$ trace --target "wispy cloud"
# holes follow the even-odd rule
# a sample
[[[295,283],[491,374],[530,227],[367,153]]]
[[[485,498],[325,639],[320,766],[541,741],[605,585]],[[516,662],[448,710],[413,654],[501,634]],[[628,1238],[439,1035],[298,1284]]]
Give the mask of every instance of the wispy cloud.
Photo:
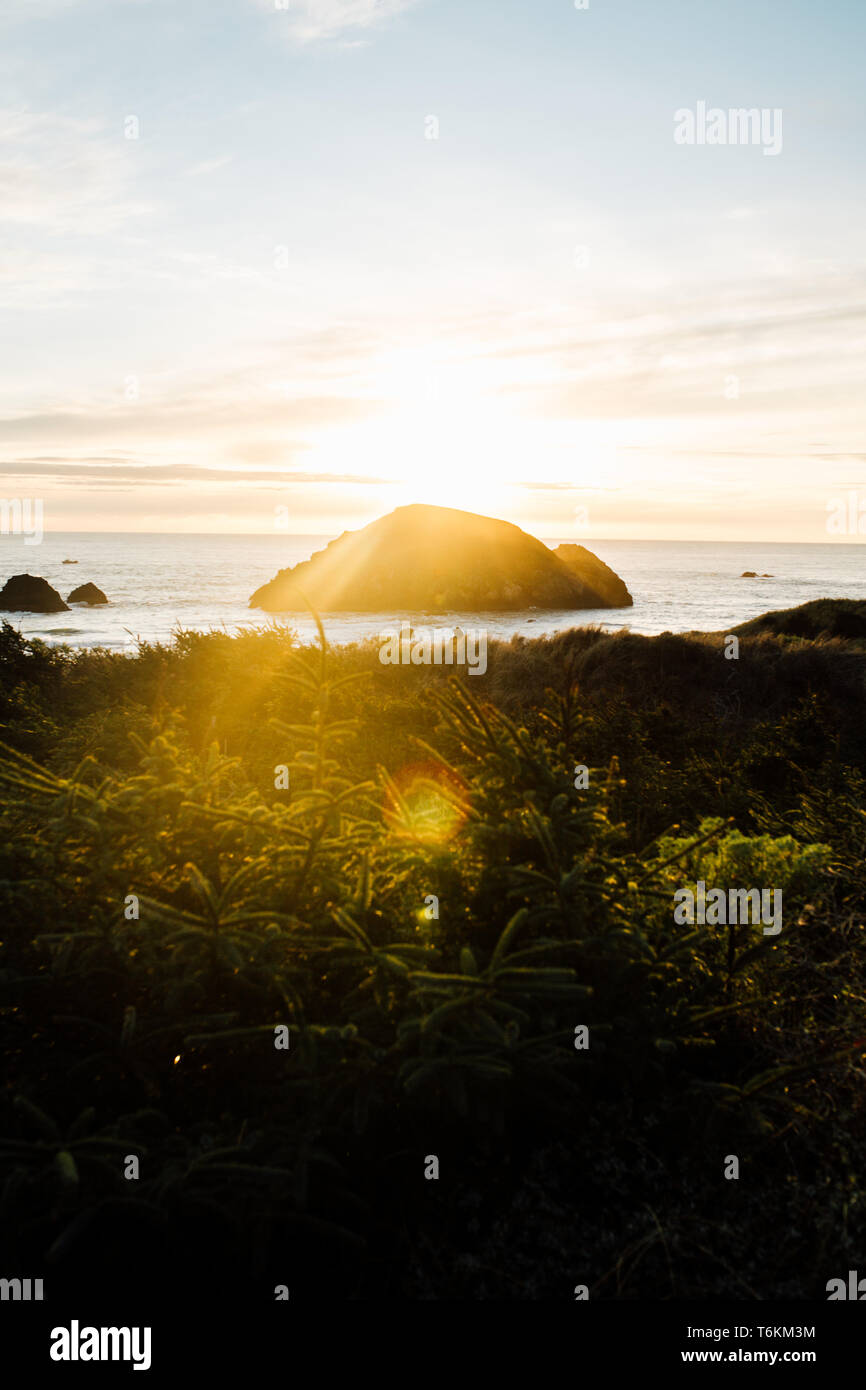
[[[189,168],[188,173],[190,177],[199,177],[211,174],[228,165],[232,162],[233,156],[229,155],[222,156],[213,158],[202,161]]]
[[[142,8],[153,0],[4,0],[0,10],[0,26],[26,22],[40,23],[52,16],[58,16],[82,9],[85,5],[93,9],[123,6]]]
[[[111,136],[98,121],[71,117],[53,112],[36,112],[26,109],[0,109],[0,227],[40,228],[57,235],[109,234],[133,217],[151,209],[132,195],[129,147],[120,128]]]
[[[6,479],[55,479],[67,484],[97,484],[101,486],[161,486],[192,483],[199,485],[205,483],[260,485],[282,488],[288,485],[327,484],[380,485],[389,481],[380,477],[296,470],[228,469],[178,464],[157,465],[135,464],[113,460],[86,461],[41,457],[37,459],[17,459],[0,462],[0,475]]]
[[[283,0],[252,0],[258,8],[276,12],[285,25],[286,36],[294,43],[305,44],[337,39],[378,28],[389,20],[414,7],[418,0]]]

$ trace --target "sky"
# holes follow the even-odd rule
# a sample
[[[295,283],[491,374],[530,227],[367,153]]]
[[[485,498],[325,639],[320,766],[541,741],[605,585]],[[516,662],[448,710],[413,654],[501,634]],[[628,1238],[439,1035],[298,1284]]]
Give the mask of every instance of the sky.
[[[45,530],[340,533],[410,501],[432,502],[504,517],[543,537],[807,541],[860,538],[827,534],[828,514],[853,492],[866,514],[866,203],[863,0],[584,0],[306,0],[3,0],[0,13],[0,462],[4,498],[42,499]],[[699,112],[765,111],[767,127],[712,140]]]

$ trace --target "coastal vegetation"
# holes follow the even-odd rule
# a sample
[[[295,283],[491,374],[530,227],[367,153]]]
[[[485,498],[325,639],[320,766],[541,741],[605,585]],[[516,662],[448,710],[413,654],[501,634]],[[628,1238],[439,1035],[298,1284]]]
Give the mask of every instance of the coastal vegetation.
[[[140,644],[135,656],[47,647],[4,624],[0,633],[0,780],[2,784],[0,1015],[6,1082],[0,1106],[0,1191],[7,1266],[76,1290],[100,1287],[120,1259],[126,1279],[175,1290],[218,1279],[267,1299],[283,1283],[294,1297],[431,1299],[568,1298],[579,1283],[595,1298],[809,1298],[862,1258],[866,931],[866,742],[862,721],[865,605],[824,603],[820,614],[775,614],[741,628],[738,660],[725,659],[723,634],[640,636],[582,628],[537,641],[490,642],[487,670],[470,681],[446,666],[382,666],[375,645],[305,648],[284,625],[239,634],[179,632],[171,646]],[[676,923],[673,894],[697,881],[784,889],[783,930]]]

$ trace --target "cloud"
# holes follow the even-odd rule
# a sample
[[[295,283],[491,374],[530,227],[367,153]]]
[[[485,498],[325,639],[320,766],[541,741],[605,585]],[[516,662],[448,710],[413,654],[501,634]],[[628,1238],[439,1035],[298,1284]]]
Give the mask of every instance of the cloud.
[[[503,320],[497,342],[489,336],[477,351],[501,367],[499,393],[532,417],[550,419],[651,414],[701,415],[714,412],[731,376],[738,382],[738,399],[760,398],[762,408],[790,409],[791,393],[807,393],[814,406],[829,408],[836,396],[849,400],[849,389],[862,373],[862,345],[866,324],[866,276],[859,269],[842,276],[796,276],[765,287],[743,282],[723,296],[710,290],[681,294],[674,306],[652,293],[623,302],[605,299],[603,314],[585,313],[579,323],[557,331],[556,322],[540,313],[534,320]]]
[[[114,407],[96,403],[75,410],[36,412],[0,420],[0,444],[18,444],[30,441],[63,442],[111,441],[114,436],[120,449],[132,439],[174,440],[195,437],[204,447],[221,438],[233,427],[280,429],[284,430],[355,423],[378,415],[380,403],[343,396],[310,396],[284,402],[267,403],[260,394],[244,401],[212,400],[186,395],[180,388],[175,395],[161,402]],[[283,456],[309,447],[287,439],[282,446]]]
[[[377,28],[398,15],[414,7],[418,0],[252,0],[258,8],[277,12],[277,16],[286,27],[286,34],[292,42],[300,45],[336,39]]]
[[[190,167],[187,174],[191,177],[205,176],[215,172],[233,162],[233,155],[224,155],[202,161]]]
[[[126,193],[133,172],[130,148],[135,143],[124,140],[122,127],[109,136],[99,122],[48,112],[0,108],[0,227],[41,228],[55,234],[91,234],[106,236],[150,207]]]
[[[89,3],[91,8],[110,8],[115,9],[119,6],[137,7],[142,8],[153,0],[4,0],[0,10],[0,26],[9,26],[23,22],[43,23],[46,19],[79,10]]]
[[[0,461],[0,476],[11,479],[32,478],[52,478],[70,485],[83,483],[89,486],[97,482],[101,486],[156,486],[211,483],[261,485],[281,488],[287,485],[331,484],[380,485],[388,483],[388,479],[370,476],[288,470],[224,469],[182,464],[146,465],[110,460],[101,462],[37,458]]]
[[[585,486],[572,482],[529,480],[531,481],[518,481],[514,484],[516,487],[532,491],[543,491],[596,494],[602,492],[617,492],[622,490],[614,487],[592,486]]]

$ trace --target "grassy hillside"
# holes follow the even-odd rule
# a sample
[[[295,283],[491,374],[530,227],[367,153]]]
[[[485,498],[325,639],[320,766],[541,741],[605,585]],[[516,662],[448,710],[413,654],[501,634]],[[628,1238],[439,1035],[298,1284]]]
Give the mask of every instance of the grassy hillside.
[[[809,602],[792,609],[770,612],[740,626],[736,631],[743,634],[769,633],[809,639],[838,638],[863,642],[866,638],[866,600],[839,600],[821,599]]]
[[[821,1297],[827,1279],[856,1267],[863,1250],[864,842],[863,653],[858,643],[743,627],[739,660],[725,659],[722,636],[610,636],[588,628],[543,641],[491,645],[487,675],[458,680],[444,668],[381,666],[375,644],[321,652],[299,647],[289,631],[181,636],[171,648],[141,645],[137,657],[50,650],[4,626],[0,638],[2,824],[0,1010],[6,1085],[0,1108],[0,1183],[6,1263],[82,1290],[135,1248],[131,1281],[217,1279],[261,1289],[287,1282],[294,1298],[568,1298],[579,1281],[596,1297]],[[784,930],[772,938],[755,926],[677,926],[672,894],[699,879],[725,886],[764,884],[784,889]],[[740,1158],[739,1180],[724,1180],[727,1155]],[[275,1027],[289,1025],[289,1050],[275,1048]],[[439,1181],[424,1179],[429,1155],[439,1157]],[[140,1158],[140,1177],[123,1177],[129,1155]]]

